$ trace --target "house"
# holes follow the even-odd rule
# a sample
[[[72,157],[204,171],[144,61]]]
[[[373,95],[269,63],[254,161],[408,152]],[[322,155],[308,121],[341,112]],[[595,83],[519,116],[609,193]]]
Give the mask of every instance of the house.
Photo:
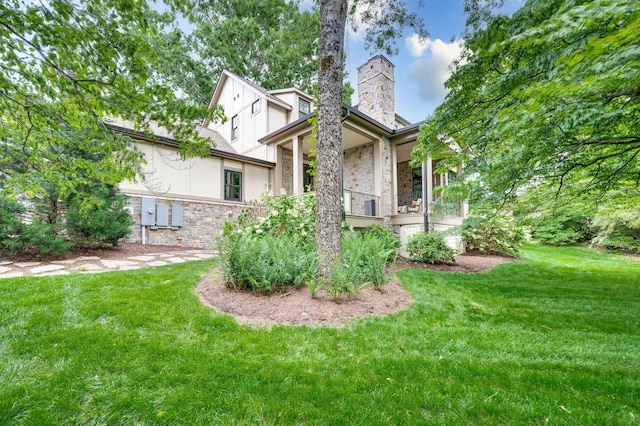
[[[241,77],[226,71],[221,75],[211,101],[223,107],[228,119],[224,124],[205,121],[199,129],[200,134],[211,138],[216,145],[208,158],[183,161],[178,157],[176,147],[180,144],[160,129],[155,129],[155,141],[151,142],[142,134],[134,131],[123,122],[114,121],[107,123],[108,127],[136,138],[147,159],[143,181],[121,183],[121,190],[129,196],[132,215],[136,223],[133,239],[152,244],[171,244],[206,248],[212,243],[226,220],[236,216],[248,202],[256,200],[265,192],[297,194],[313,189],[313,178],[306,173],[310,160],[312,127],[308,120],[314,109],[314,99],[308,94],[295,88],[267,90]],[[394,92],[394,65],[382,54],[371,59],[358,69],[359,104],[355,107],[343,105],[343,139],[344,149],[343,172],[344,204],[347,221],[355,227],[362,227],[375,223],[393,228],[404,244],[411,234],[425,230],[444,230],[460,224],[467,210],[466,202],[434,209],[438,194],[437,187],[447,184],[460,170],[442,174],[434,172],[434,162],[429,159],[418,167],[411,166],[410,153],[415,146],[420,123],[412,124],[395,113]],[[449,245],[460,248],[460,237],[449,236]]]

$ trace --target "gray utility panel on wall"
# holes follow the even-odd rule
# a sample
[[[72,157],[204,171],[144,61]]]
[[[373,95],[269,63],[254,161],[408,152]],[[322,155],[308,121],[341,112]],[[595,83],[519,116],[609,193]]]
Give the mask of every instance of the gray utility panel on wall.
[[[169,227],[169,206],[162,204],[156,204],[156,199],[153,197],[142,197],[141,206],[141,226]],[[182,205],[175,203],[171,203],[171,228],[183,227],[183,209]]]
[[[141,226],[155,226],[156,222],[156,216],[155,212],[156,208],[156,199],[153,197],[142,197],[141,206]]]

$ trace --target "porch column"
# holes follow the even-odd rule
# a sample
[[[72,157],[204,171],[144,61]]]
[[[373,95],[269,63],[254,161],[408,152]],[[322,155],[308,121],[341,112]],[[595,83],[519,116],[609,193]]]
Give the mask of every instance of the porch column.
[[[434,227],[430,221],[431,205],[433,201],[433,166],[431,157],[428,157],[426,161],[422,163],[422,177],[423,199],[423,213],[425,216],[425,232],[427,232]]]
[[[293,148],[293,194],[297,195],[304,193],[304,178],[303,174],[304,170],[303,163],[302,136],[297,136],[292,140]]]
[[[379,216],[383,217],[383,225],[386,227],[391,228],[391,217],[393,213],[393,175],[392,171],[393,167],[392,150],[392,146],[391,141],[387,138],[381,138],[379,141],[379,156],[380,166],[378,169],[380,176],[380,211]],[[375,181],[378,181],[377,176]]]
[[[275,196],[280,196],[282,187],[284,189],[283,180],[283,156],[282,147],[278,145],[276,148],[276,157],[275,164],[276,162],[274,181],[274,187],[273,192]]]

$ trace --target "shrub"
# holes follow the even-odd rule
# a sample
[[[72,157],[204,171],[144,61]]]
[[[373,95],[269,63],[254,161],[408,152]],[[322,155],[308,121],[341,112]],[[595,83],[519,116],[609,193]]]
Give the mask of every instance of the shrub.
[[[82,198],[76,196],[69,200],[68,207],[65,217],[68,235],[77,245],[88,246],[102,245],[108,243],[115,247],[120,240],[128,236],[132,231],[133,222],[125,209],[127,197],[118,191],[116,187],[104,185],[96,185],[88,190],[89,194],[84,194],[95,198],[98,203],[83,205]]]
[[[618,212],[597,216],[594,221],[594,227],[597,231],[597,235],[592,241],[593,244],[612,250],[620,250],[640,254],[640,216],[634,211],[620,211]]]
[[[524,240],[524,233],[521,227],[517,224],[513,218],[503,215],[494,215],[489,217],[483,216],[472,216],[465,218],[462,227],[462,239],[467,250],[478,250],[482,253],[486,253],[493,252],[513,255],[517,255],[518,251]]]
[[[553,245],[569,245],[589,241],[593,236],[593,231],[591,225],[592,217],[581,211],[567,207],[564,207],[548,213],[540,217],[537,221],[537,226],[533,229],[532,236],[536,239],[543,243]]]
[[[343,240],[343,260],[340,266],[350,282],[356,284],[369,283],[379,290],[383,287],[387,280],[385,271],[388,260],[392,255],[395,260],[396,247],[390,248],[386,247],[388,241],[380,238],[376,235],[372,233],[366,234],[359,234],[347,236]]]
[[[20,203],[0,197],[0,250],[12,255],[19,254],[29,254],[38,256],[53,255],[60,255],[68,251],[71,244],[62,237],[55,235],[53,225],[35,222],[28,224],[23,223],[21,216],[27,210]]]
[[[410,260],[425,263],[436,263],[455,262],[454,258],[455,250],[447,245],[442,234],[438,232],[430,232],[428,233],[422,232],[413,235],[409,240],[407,244],[407,249]]]
[[[365,237],[373,237],[379,240],[382,244],[383,250],[388,253],[386,261],[389,262],[394,262],[396,258],[401,245],[400,241],[394,234],[392,230],[377,224],[373,224],[358,231]]]
[[[314,278],[317,274],[314,246],[298,238],[290,238],[286,236],[275,236],[271,235],[260,237],[238,233],[231,236],[221,238],[219,245],[220,256],[222,261],[221,266],[227,284],[237,289],[250,289],[254,291],[270,291],[282,286],[301,286],[306,280]]]
[[[255,235],[289,235],[313,238],[315,234],[315,193],[306,193],[301,195],[276,197],[269,194],[263,194],[259,203],[246,209],[236,218],[225,223],[223,234],[228,236],[234,233],[239,233]],[[261,216],[262,211],[265,215]]]

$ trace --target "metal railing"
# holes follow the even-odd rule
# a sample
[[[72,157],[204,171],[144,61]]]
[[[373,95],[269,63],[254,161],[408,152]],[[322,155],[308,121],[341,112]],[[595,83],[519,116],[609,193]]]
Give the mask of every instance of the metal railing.
[[[373,195],[345,189],[344,192],[344,202],[346,214],[362,215],[367,216],[372,216],[376,217],[380,216],[380,197]]]

